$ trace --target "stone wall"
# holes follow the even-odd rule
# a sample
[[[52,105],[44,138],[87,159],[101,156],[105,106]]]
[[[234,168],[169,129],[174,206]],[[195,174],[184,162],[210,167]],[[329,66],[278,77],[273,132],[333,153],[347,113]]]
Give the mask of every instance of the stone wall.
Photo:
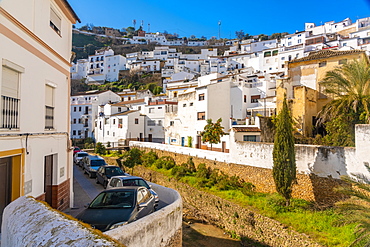
[[[20,197],[8,205],[4,210],[1,231],[1,246],[23,247],[24,246],[92,246],[96,247],[103,246],[122,246],[137,247],[148,246],[165,247],[169,246],[174,247],[182,247],[182,199],[178,192],[172,189],[153,184],[152,186],[158,193],[167,195],[160,198],[168,205],[145,217],[131,223],[106,232],[102,233],[93,229],[69,216],[62,214],[58,211],[53,209],[45,203],[42,203],[30,197]]]
[[[298,233],[278,222],[269,218],[263,216],[231,202],[210,194],[196,189],[188,185],[169,178],[161,174],[141,166],[135,167],[135,174],[153,182],[176,190],[181,194],[183,201],[183,206],[185,211],[188,215],[218,226],[226,231],[266,244],[271,247],[312,246],[321,246],[311,240],[307,235]]]
[[[45,204],[41,203],[30,197],[23,196],[10,203],[4,210],[1,232],[1,245],[6,247],[41,246],[92,246],[96,247],[103,246],[125,246],[99,233],[91,228],[87,228],[79,222],[61,214]]]
[[[153,150],[157,153],[159,157],[164,156],[168,156],[173,157],[176,163],[179,164],[187,162],[188,158],[191,156],[196,167],[201,163],[205,163],[207,167],[220,170],[231,176],[235,175],[246,181],[251,183],[256,187],[256,191],[266,193],[272,193],[276,192],[272,174],[272,169],[263,168],[259,167],[239,164],[222,162],[209,159],[203,157],[199,157],[191,155],[191,148],[187,154],[177,153],[145,147],[137,146],[141,149],[147,151]],[[316,202],[321,205],[331,205],[336,202],[345,198],[344,195],[335,191],[338,186],[344,184],[342,180],[325,177],[320,177],[313,174],[307,174],[299,173],[297,175],[297,179],[293,187],[292,197]]]

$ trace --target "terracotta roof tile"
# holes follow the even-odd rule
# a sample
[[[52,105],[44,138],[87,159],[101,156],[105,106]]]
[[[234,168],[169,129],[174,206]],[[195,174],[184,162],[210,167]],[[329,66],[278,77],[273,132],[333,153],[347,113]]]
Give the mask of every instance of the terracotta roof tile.
[[[232,129],[236,132],[261,132],[261,130],[257,127],[232,127]]]
[[[289,63],[293,63],[307,61],[321,59],[323,59],[338,56],[353,54],[356,54],[365,53],[365,51],[356,49],[354,50],[347,50],[343,51],[333,50],[323,50],[316,52],[310,52],[308,56],[303,58],[295,59],[289,62]]]

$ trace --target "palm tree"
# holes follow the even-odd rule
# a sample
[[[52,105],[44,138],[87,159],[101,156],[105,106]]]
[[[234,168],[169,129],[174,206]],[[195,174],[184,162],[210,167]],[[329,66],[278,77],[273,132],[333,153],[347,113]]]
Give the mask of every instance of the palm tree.
[[[341,133],[343,129],[348,131],[347,136],[349,135],[353,146],[354,140],[354,124],[366,124],[370,123],[370,67],[368,62],[365,58],[360,60],[354,60],[334,69],[334,70],[327,72],[324,78],[320,83],[325,89],[325,93],[332,97],[332,101],[325,105],[318,115],[319,116],[319,120],[318,124],[325,124],[328,134]],[[336,143],[327,143],[331,145]],[[349,129],[347,128],[349,124]]]

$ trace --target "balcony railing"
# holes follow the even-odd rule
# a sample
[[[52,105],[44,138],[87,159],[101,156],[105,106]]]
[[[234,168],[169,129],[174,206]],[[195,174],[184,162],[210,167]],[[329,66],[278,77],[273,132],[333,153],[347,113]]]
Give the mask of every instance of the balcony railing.
[[[45,107],[45,129],[52,129],[55,127],[53,126],[54,120],[54,107],[46,106]]]
[[[15,129],[19,128],[19,99],[14,98],[2,95],[2,101],[1,103],[2,107],[2,111],[1,128],[6,129]]]

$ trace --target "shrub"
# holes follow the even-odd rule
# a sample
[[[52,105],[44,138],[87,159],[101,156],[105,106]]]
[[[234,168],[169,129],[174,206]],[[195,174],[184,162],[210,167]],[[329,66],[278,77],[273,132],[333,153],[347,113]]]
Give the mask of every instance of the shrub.
[[[163,168],[164,168],[168,170],[172,168],[176,165],[174,159],[172,157],[168,156],[164,156],[162,157],[161,158],[162,162],[163,160]]]
[[[195,176],[199,178],[209,179],[211,172],[210,168],[207,168],[205,164],[206,163],[200,163],[198,166],[196,173],[196,175]]]
[[[157,154],[153,151],[152,150],[148,152],[144,154],[143,153],[142,160],[142,164],[147,167],[152,166],[155,161],[159,159],[158,158]]]
[[[177,166],[173,167],[171,171],[171,175],[172,175],[178,179],[187,175],[188,171],[187,170],[184,166]]]
[[[106,149],[104,145],[100,142],[99,141],[96,145],[95,149],[95,153],[102,155],[105,155],[106,153]]]

